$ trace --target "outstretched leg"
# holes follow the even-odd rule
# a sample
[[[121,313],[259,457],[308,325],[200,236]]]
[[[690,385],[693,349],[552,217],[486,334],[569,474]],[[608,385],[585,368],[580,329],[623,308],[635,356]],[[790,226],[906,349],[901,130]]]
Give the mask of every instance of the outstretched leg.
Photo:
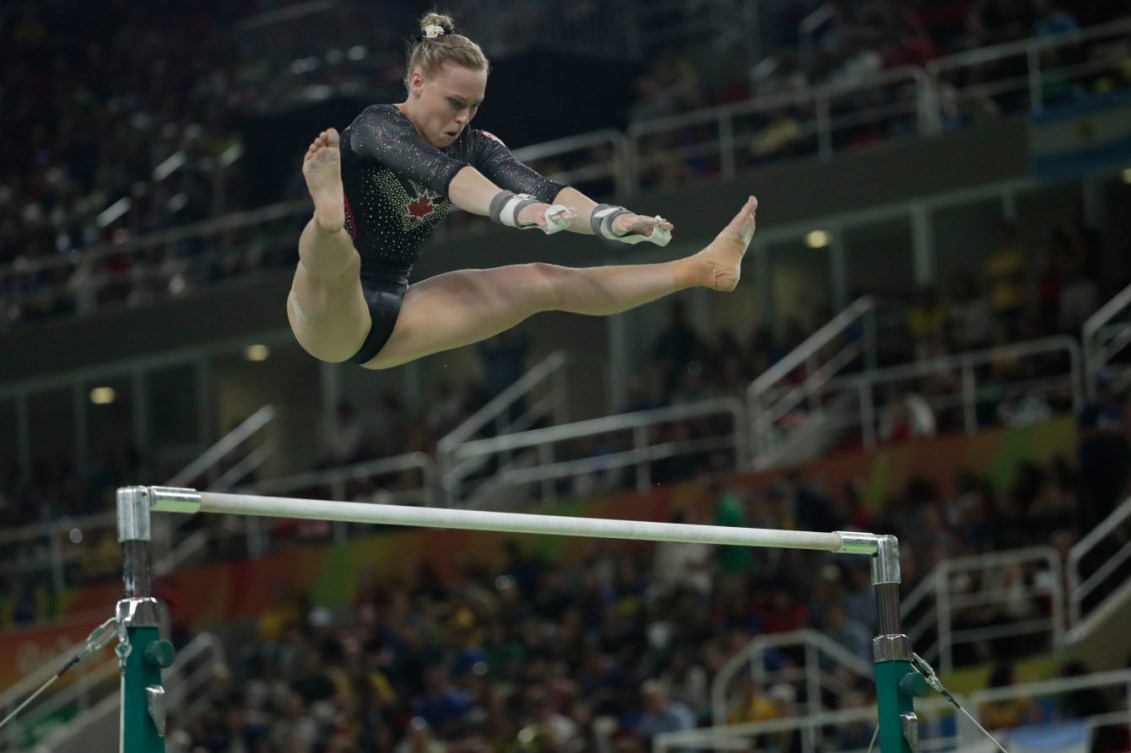
[[[424,356],[477,342],[514,326],[535,313],[555,310],[587,315],[603,316],[619,313],[693,286],[732,292],[739,281],[742,259],[754,233],[756,202],[752,197],[717,237],[703,250],[686,258],[667,263],[574,268],[538,263],[481,270],[463,270],[440,275],[410,286],[392,335],[379,354],[364,365],[370,368],[390,368]]]
[[[321,133],[311,144],[303,162],[303,174],[315,206],[314,215],[302,232],[299,242],[299,259],[288,300],[288,318],[297,340],[312,356],[327,361],[345,361],[358,351],[370,327],[370,319],[359,280],[360,257],[345,229],[344,193],[341,181],[339,135],[333,128]]]

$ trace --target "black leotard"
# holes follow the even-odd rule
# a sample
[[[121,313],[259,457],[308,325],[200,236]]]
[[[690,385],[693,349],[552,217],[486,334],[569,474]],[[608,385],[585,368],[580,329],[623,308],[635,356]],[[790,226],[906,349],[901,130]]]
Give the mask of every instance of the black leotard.
[[[409,120],[395,105],[373,105],[364,110],[341,135],[342,179],[346,201],[346,226],[361,257],[361,280],[372,319],[369,335],[352,361],[363,364],[377,354],[390,335],[408,284],[408,277],[428,236],[453,207],[448,198],[449,183],[463,166],[472,166],[501,188],[531,195],[541,202],[551,203],[564,186],[546,178],[515,159],[504,144],[486,131],[465,129],[453,143],[442,150],[425,143]]]

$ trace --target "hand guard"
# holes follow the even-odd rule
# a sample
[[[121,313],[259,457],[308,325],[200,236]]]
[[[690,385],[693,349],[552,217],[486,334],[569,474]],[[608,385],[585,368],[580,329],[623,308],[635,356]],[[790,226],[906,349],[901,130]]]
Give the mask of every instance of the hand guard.
[[[516,194],[510,191],[500,191],[492,200],[489,206],[489,218],[497,224],[520,229],[540,229],[548,235],[565,230],[576,215],[568,206],[556,204],[548,205],[544,213],[547,226],[541,227],[536,223],[518,224],[517,218],[521,211],[531,204],[539,203],[537,199],[527,194]]]
[[[657,224],[649,235],[632,234],[618,235],[612,229],[613,220],[624,214],[632,214],[626,209],[619,206],[604,204],[600,204],[593,211],[590,221],[594,234],[607,239],[631,245],[647,241],[662,247],[668,245],[671,239],[671,230],[663,229]],[[658,215],[656,221],[662,220]]]

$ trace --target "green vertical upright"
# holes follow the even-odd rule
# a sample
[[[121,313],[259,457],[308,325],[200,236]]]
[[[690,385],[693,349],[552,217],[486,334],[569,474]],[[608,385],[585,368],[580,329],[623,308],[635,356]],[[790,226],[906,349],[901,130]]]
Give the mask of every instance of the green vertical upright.
[[[899,599],[900,569],[898,542],[894,536],[881,536],[872,563],[873,585],[876,591],[878,636],[873,640],[880,747],[881,753],[919,753],[918,734],[918,721],[913,708],[914,696],[924,694],[925,683],[916,681],[916,675],[911,665],[912,653],[908,637],[902,633]]]
[[[116,614],[119,638],[118,653],[121,673],[120,753],[165,753],[164,740],[166,716],[164,688],[161,683],[161,669],[171,666],[175,655],[172,645],[159,637],[160,615],[158,601],[149,595],[151,583],[149,543],[151,539],[150,518],[150,496],[146,488],[130,487],[117,490],[118,536],[123,552],[124,598],[118,602]]]

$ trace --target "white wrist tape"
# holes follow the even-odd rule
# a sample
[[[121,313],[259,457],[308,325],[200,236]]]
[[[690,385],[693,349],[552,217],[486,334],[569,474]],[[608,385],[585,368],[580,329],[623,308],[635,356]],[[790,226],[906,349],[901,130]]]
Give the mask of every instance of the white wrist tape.
[[[567,228],[577,213],[565,205],[556,204],[548,205],[544,213],[546,226],[542,227],[535,223],[519,224],[517,219],[522,210],[531,204],[539,203],[537,199],[527,194],[515,194],[509,191],[500,191],[492,200],[489,206],[489,214],[492,221],[510,227],[522,229],[542,229],[547,235],[556,233]]]
[[[532,196],[525,194],[518,194],[504,190],[496,194],[492,199],[489,206],[489,216],[492,221],[509,227],[519,227],[516,218],[523,208],[537,201]]]
[[[646,241],[662,247],[668,245],[671,239],[671,231],[661,228],[658,223],[663,220],[659,216],[655,216],[656,224],[649,235],[633,234],[618,235],[612,228],[613,223],[616,218],[625,214],[632,214],[626,208],[605,204],[600,204],[593,211],[590,221],[594,234],[607,239],[631,245],[635,245]]]

